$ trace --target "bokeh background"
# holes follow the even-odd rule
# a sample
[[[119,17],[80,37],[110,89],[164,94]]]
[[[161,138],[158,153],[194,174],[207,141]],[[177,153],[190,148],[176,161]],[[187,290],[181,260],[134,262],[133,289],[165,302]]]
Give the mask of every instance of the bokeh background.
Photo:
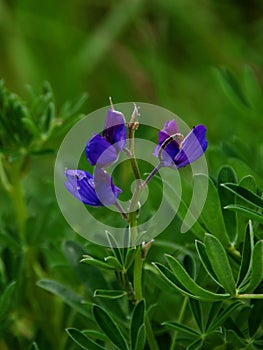
[[[191,125],[201,121],[208,125],[210,141],[217,142],[230,136],[234,133],[244,136],[245,132],[249,135],[260,132],[258,125],[262,116],[252,119],[248,112],[245,117],[226,97],[222,90],[218,70],[224,67],[231,70],[241,83],[244,67],[248,65],[252,68],[259,82],[263,81],[263,3],[258,0],[224,0],[220,1],[206,0],[152,0],[102,0],[50,1],[38,2],[31,0],[17,0],[10,1],[0,0],[0,74],[9,88],[26,97],[25,85],[30,84],[36,89],[46,80],[51,83],[58,103],[79,97],[83,92],[87,92],[89,97],[83,112],[88,112],[108,104],[108,97],[112,96],[115,102],[140,101],[157,104],[170,109],[184,119]]]
[[[56,153],[67,129],[56,130],[45,143],[41,137],[46,136],[45,122],[50,127],[47,105],[55,106],[48,87],[42,84],[47,81],[51,84],[56,101],[55,122],[60,120],[60,115],[75,116],[77,108],[69,113],[65,107],[65,101],[77,101],[85,92],[88,98],[80,110],[85,114],[107,105],[109,96],[117,103],[130,101],[145,102],[160,105],[178,115],[190,126],[201,123],[207,125],[209,146],[206,154],[210,175],[215,179],[221,166],[227,164],[234,166],[239,182],[243,176],[252,174],[262,189],[263,156],[262,135],[263,101],[262,97],[263,73],[263,2],[259,0],[79,0],[71,1],[0,0],[0,79],[4,80],[6,87],[27,101],[32,101],[32,90],[27,89],[29,84],[37,94],[45,90],[35,104],[28,104],[32,119],[41,131],[33,141],[23,139],[25,128],[31,126],[14,118],[16,113],[0,116],[11,129],[16,142],[10,146],[5,128],[0,125],[0,153],[13,187],[13,196],[0,185],[0,289],[2,294],[13,281],[17,281],[16,296],[0,315],[0,328],[4,333],[4,340],[0,340],[0,350],[27,349],[35,340],[41,349],[64,350],[73,349],[64,328],[74,325],[79,328],[93,327],[94,323],[83,318],[71,309],[70,293],[65,296],[54,289],[51,294],[36,286],[39,279],[46,278],[58,281],[81,295],[85,294],[89,300],[94,301],[93,293],[102,277],[101,272],[87,273],[86,265],[79,264],[85,246],[90,254],[100,254],[103,260],[104,252],[84,241],[68,225],[58,208],[54,191],[53,172]],[[179,223],[175,220],[161,237],[162,243],[156,242],[151,249],[149,260],[154,261],[159,260],[163,253],[179,248],[183,250],[193,246],[194,236],[179,234]],[[156,315],[156,324],[160,324],[171,311],[172,300],[165,294],[158,299],[164,308]],[[188,169],[182,169],[182,177],[187,179]],[[152,278],[148,282],[149,293],[152,292]],[[127,172],[120,171],[126,182]],[[155,294],[149,302],[156,303]],[[63,300],[56,298],[52,294],[58,294]],[[0,167],[1,181],[4,169]],[[98,215],[105,215],[102,210]]]

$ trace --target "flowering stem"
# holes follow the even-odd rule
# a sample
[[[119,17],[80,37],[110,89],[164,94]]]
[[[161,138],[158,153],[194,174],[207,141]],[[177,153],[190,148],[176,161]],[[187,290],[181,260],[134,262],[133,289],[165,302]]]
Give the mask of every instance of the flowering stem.
[[[160,169],[163,165],[163,164],[161,161],[152,171],[141,185],[141,189],[145,189],[144,188],[149,182],[153,177]]]
[[[114,204],[118,210],[121,214],[124,219],[127,220],[128,220],[128,217],[123,208],[117,199],[116,202]]]

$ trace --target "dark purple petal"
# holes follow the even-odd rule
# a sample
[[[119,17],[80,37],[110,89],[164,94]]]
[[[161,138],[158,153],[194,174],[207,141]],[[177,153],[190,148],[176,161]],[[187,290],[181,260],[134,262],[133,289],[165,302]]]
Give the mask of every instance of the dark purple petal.
[[[193,162],[203,155],[206,149],[208,144],[206,138],[206,127],[203,125],[199,125],[195,127],[191,130],[191,131],[182,142],[182,146],[180,150],[174,159],[174,162],[177,168],[183,167]]]
[[[177,154],[179,151],[179,147],[176,141],[172,140],[169,144],[167,144],[161,154],[161,157],[163,162],[163,166],[169,167],[174,165],[174,159]],[[155,149],[153,153],[154,156],[158,157],[159,151],[161,147],[159,144]]]
[[[97,134],[95,136],[90,139],[86,145],[85,152],[86,150],[86,156],[88,160],[91,165],[97,165],[103,167],[110,165],[111,163],[115,162],[118,156],[116,149],[106,140],[101,135]]]
[[[159,135],[158,142],[160,144],[164,142],[168,137],[177,133],[178,133],[178,128],[175,120],[167,120],[165,124],[163,129],[160,131],[158,135]]]
[[[94,173],[94,180],[96,192],[97,196],[104,206],[108,206],[115,203],[117,198],[119,194],[122,190],[113,184],[111,176],[102,169],[98,167],[96,167]]]
[[[106,140],[116,148],[117,152],[119,152],[126,147],[126,126],[124,118],[122,113],[117,111],[115,111],[110,109],[107,114],[105,123],[104,127],[103,136]]]
[[[103,205],[96,194],[94,186],[94,180],[92,175],[87,172],[80,170],[66,170],[65,175],[68,181],[64,183],[67,190],[80,201],[87,205],[94,206],[103,206]]]

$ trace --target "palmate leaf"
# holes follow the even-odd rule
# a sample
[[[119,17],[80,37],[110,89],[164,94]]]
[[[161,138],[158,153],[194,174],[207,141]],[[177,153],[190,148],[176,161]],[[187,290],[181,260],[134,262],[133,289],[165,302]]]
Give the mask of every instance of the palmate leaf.
[[[209,324],[206,325],[208,325],[207,332],[215,330],[219,327],[223,325],[223,324],[226,320],[232,313],[234,310],[243,305],[241,302],[237,301],[235,301],[229,305],[222,311],[219,313],[217,317],[212,320],[214,321]]]
[[[158,263],[154,263],[154,265],[158,270],[161,274],[162,277],[178,291],[183,294],[191,297],[198,300],[209,301],[217,301],[229,298],[231,294],[220,294],[214,293],[203,288],[198,285],[188,274],[183,267],[179,261],[170,256],[168,256],[169,263],[172,269],[170,270],[162,264]]]
[[[112,343],[117,346],[120,350],[128,350],[128,346],[126,341],[118,326],[107,311],[97,305],[93,305],[93,314],[96,321],[98,325]]]
[[[219,282],[230,295],[235,296],[236,292],[235,282],[229,262],[224,248],[218,239],[212,235],[206,233],[204,243],[205,243],[206,251],[209,260],[216,276]]]

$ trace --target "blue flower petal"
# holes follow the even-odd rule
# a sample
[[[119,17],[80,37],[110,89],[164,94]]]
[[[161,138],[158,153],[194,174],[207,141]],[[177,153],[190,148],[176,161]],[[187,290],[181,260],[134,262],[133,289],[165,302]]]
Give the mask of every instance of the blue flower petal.
[[[182,146],[180,150],[174,159],[174,162],[177,168],[183,167],[193,162],[199,158],[204,153],[207,148],[208,144],[206,138],[206,127],[203,125],[199,125],[195,127],[191,130],[191,131],[182,142]]]
[[[94,173],[94,182],[95,186],[96,194],[101,202],[104,206],[108,206],[115,203],[117,198],[119,194],[122,190],[113,184],[111,176],[102,169],[98,167],[96,167]]]
[[[175,120],[168,120],[167,122],[166,120],[164,127],[159,133],[158,143],[161,144],[170,136],[175,134],[179,131]]]
[[[107,166],[111,164],[117,160],[118,156],[117,152],[114,146],[111,145],[105,138],[98,134],[97,134],[89,140],[86,146],[85,150],[86,152],[86,156],[88,160],[91,165],[95,165],[103,167]]]
[[[65,172],[65,176],[66,176],[68,181],[64,183],[67,190],[80,201],[88,205],[97,207],[98,206],[103,206],[103,205],[96,194],[94,186],[94,180],[92,175],[87,172],[80,170],[71,170],[67,169]]]
[[[104,127],[103,136],[107,141],[115,147],[118,153],[126,147],[126,126],[124,118],[122,113],[117,111],[112,110],[110,109],[107,114],[105,123]]]

